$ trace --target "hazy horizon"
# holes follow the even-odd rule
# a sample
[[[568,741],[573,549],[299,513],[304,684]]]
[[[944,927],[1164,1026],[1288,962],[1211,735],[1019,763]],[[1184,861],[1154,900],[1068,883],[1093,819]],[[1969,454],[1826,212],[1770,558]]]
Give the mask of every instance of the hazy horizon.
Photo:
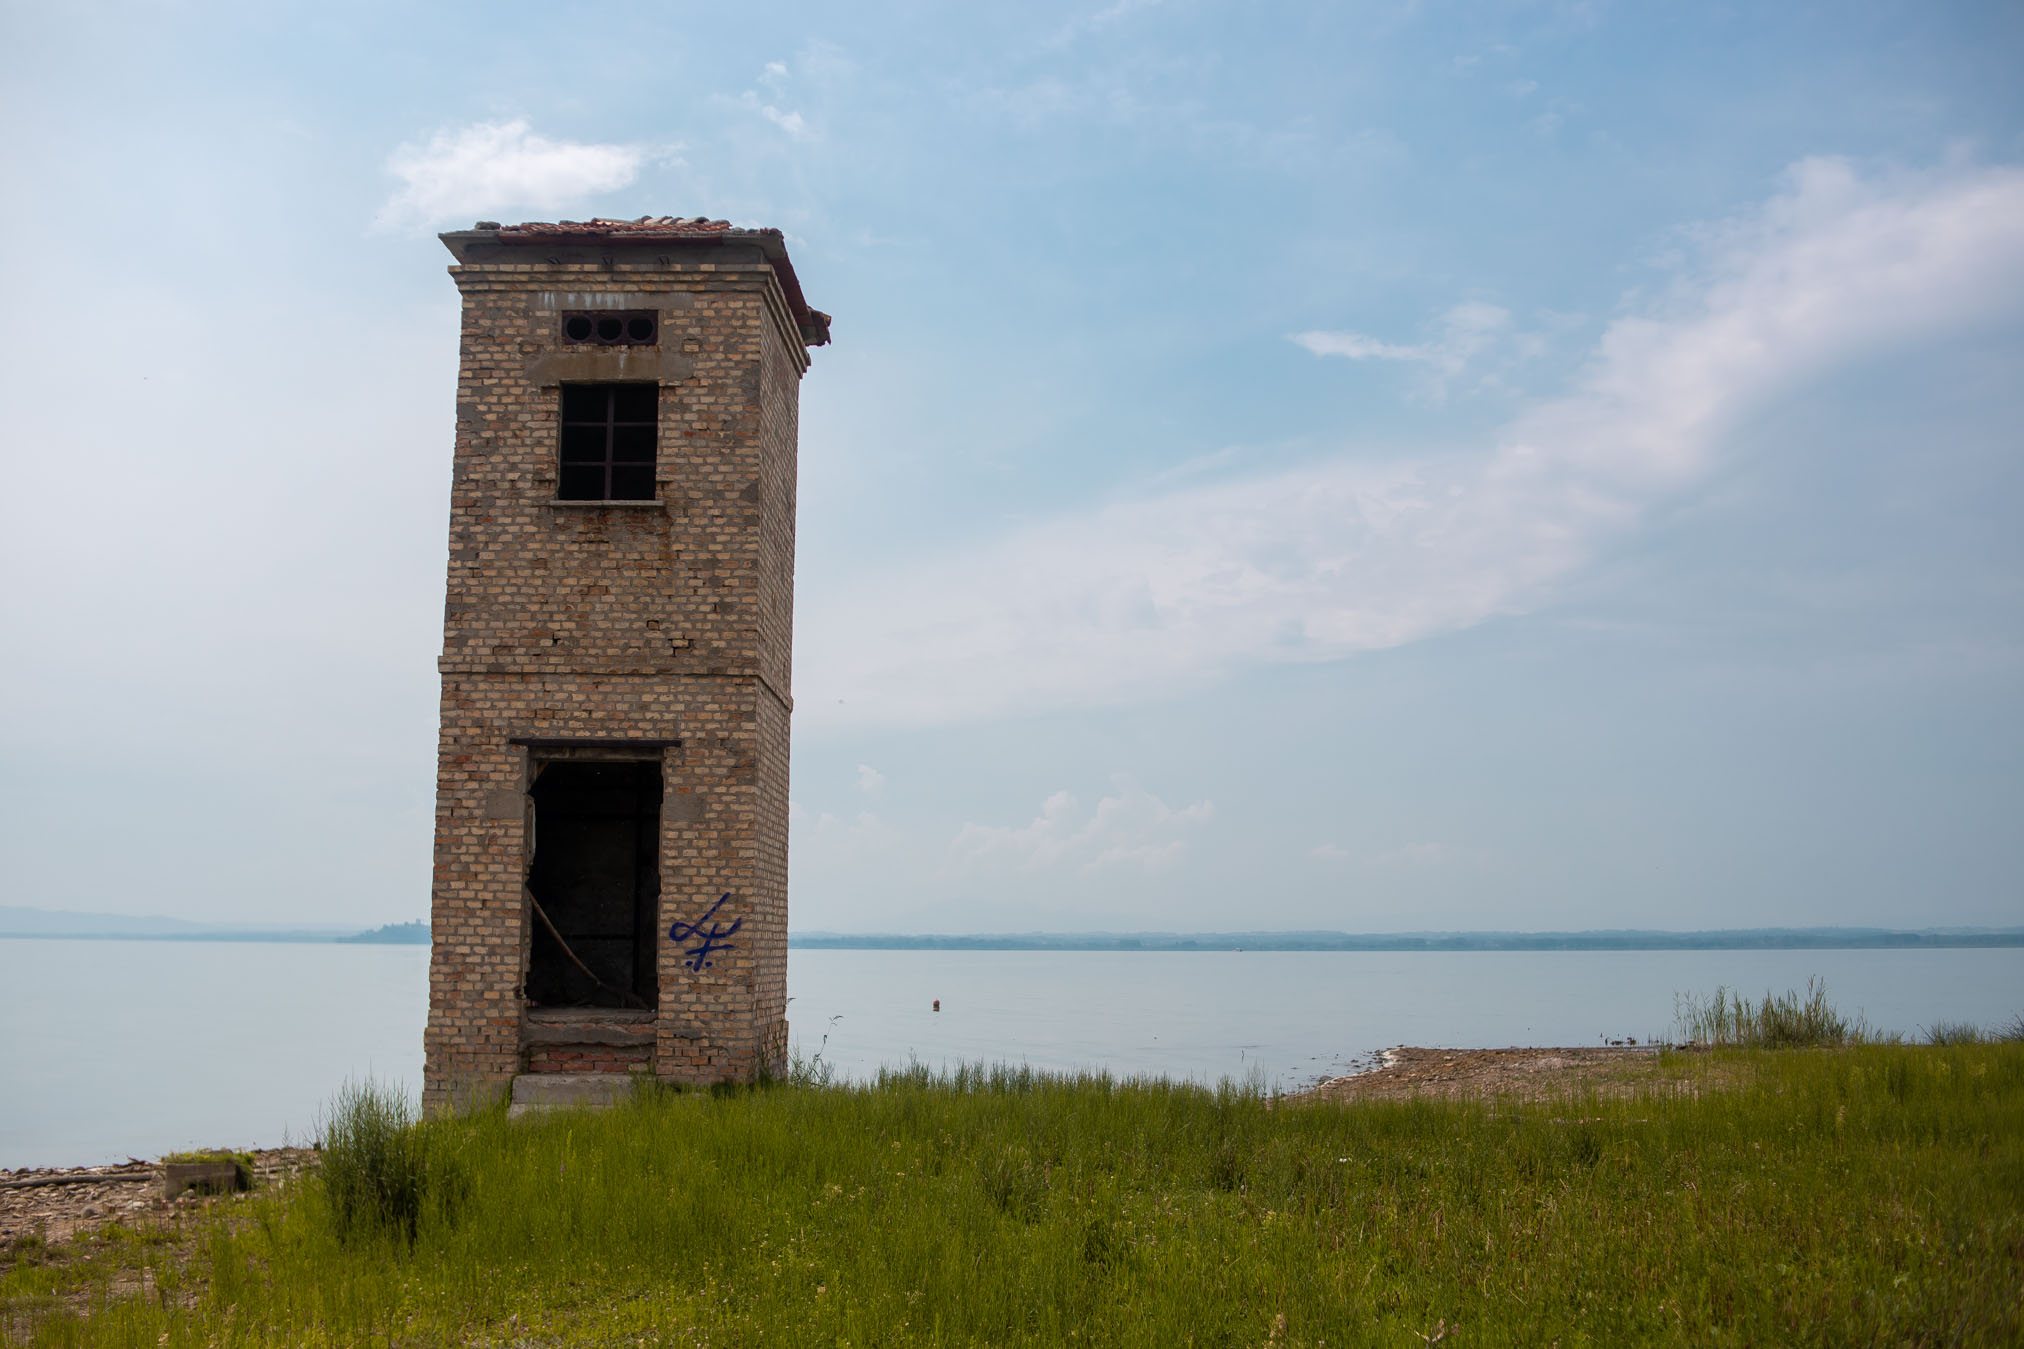
[[[1032,940],[1057,944],[1083,941],[1163,939],[1340,938],[1352,940],[1542,938],[1597,939],[1646,936],[1658,938],[1862,935],[1894,934],[1916,936],[2006,936],[2024,940],[2024,927],[1955,926],[1944,927],[1900,925],[1879,926],[1753,927],[1706,929],[1618,928],[1572,930],[1506,929],[1407,929],[1348,932],[1338,929],[1240,928],[1213,930],[1165,929],[1110,930],[1099,929],[945,932],[790,928],[790,943],[837,941],[851,943],[880,941],[965,943]],[[238,936],[263,933],[329,936],[361,931],[342,924],[259,925],[202,922],[171,916],[56,910],[0,904],[0,938],[204,939],[207,935]],[[375,926],[362,931],[379,931],[387,927],[429,926],[427,916]],[[65,930],[64,920],[85,922],[85,930]]]

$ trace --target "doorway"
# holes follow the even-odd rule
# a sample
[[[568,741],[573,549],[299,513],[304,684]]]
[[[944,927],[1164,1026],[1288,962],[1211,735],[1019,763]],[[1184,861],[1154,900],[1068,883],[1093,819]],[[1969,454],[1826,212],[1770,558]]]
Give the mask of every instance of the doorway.
[[[657,1001],[657,946],[659,878],[659,836],[662,772],[659,762],[558,760],[538,762],[531,794],[534,802],[534,852],[528,875],[532,933],[525,991],[530,1006],[654,1008]]]

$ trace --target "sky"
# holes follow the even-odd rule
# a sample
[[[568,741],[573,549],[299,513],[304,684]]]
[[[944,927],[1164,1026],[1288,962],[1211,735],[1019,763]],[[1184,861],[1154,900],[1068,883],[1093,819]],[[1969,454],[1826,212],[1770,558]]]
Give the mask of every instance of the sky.
[[[730,5],[27,3],[0,4],[4,160],[0,610],[0,903],[241,923],[394,923],[426,914],[458,311],[437,231],[493,220],[702,215],[782,228],[809,300],[837,320],[802,386],[790,896],[797,930],[931,932],[1332,929],[1352,932],[2024,923],[2024,99],[2024,10],[2013,4],[1209,3]]]

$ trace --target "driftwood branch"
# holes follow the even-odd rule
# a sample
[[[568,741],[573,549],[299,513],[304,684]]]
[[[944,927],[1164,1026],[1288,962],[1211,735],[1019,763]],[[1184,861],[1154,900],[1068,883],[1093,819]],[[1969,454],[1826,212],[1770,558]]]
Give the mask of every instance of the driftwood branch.
[[[64,1173],[0,1181],[0,1189],[19,1189],[87,1184],[126,1183],[152,1180],[156,1168],[148,1167],[144,1169],[126,1169],[109,1172],[85,1173]]]
[[[533,912],[568,959],[600,989],[624,999],[627,1004],[642,1009],[648,1009],[648,1004],[630,991],[614,988],[606,983],[582,961],[564,939],[544,910],[530,888],[525,891]]]

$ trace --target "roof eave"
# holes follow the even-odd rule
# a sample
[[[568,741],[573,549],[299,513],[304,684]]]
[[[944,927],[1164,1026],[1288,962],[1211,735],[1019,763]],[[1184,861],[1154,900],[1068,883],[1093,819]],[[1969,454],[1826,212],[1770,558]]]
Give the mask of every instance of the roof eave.
[[[756,245],[773,268],[805,346],[820,346],[829,344],[831,316],[808,305],[779,230],[771,229],[748,229],[590,232],[583,230],[532,232],[515,229],[473,229],[441,232],[438,237],[461,265],[466,261],[466,245],[477,242],[517,245],[671,244],[699,246],[726,243]]]

